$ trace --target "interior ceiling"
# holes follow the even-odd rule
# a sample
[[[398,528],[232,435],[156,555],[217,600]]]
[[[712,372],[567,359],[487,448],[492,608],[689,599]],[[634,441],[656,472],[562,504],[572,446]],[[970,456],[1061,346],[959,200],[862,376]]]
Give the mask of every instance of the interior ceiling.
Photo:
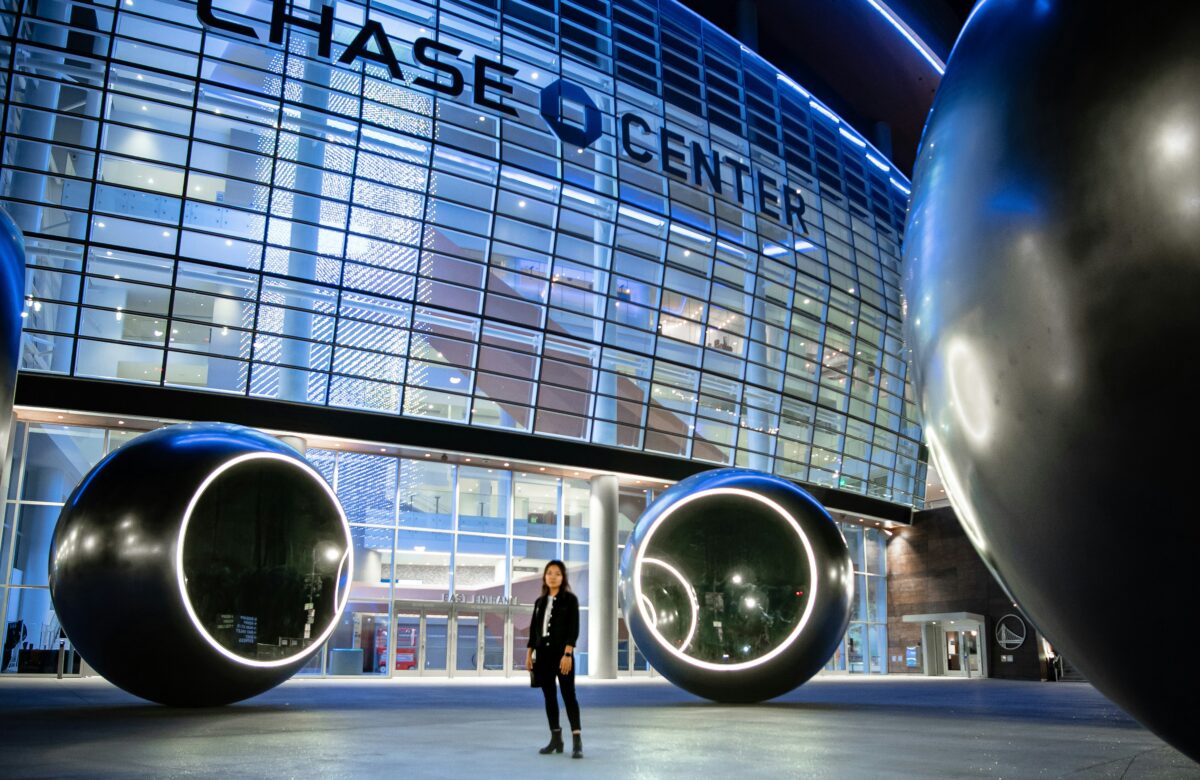
[[[925,58],[866,0],[748,0],[757,6],[757,52],[840,114],[865,137],[887,152],[875,127],[880,121],[890,127],[892,161],[909,176],[927,113],[941,78]],[[944,61],[973,4],[973,0],[886,0],[888,6]],[[737,38],[738,2],[727,0],[682,0],[685,5]]]

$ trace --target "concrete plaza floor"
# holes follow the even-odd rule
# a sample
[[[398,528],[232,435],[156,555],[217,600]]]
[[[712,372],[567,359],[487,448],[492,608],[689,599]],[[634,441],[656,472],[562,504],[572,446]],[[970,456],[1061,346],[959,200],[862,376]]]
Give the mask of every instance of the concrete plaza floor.
[[[219,709],[173,709],[145,703],[98,679],[55,680],[11,679],[0,681],[0,777],[506,778],[957,777],[1200,778],[1200,767],[1148,732],[1086,684],[890,677],[818,678],[784,697],[762,705],[727,706],[696,699],[661,680],[580,681],[586,759],[573,762],[567,754],[542,756],[535,752],[548,738],[539,694],[516,679],[355,681],[296,679],[254,699]]]

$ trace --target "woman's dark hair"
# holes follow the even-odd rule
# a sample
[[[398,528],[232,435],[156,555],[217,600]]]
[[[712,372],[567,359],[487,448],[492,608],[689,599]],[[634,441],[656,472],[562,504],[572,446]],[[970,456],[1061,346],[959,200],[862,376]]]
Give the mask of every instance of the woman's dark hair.
[[[563,561],[555,559],[548,562],[543,571],[541,581],[541,595],[544,597],[549,595],[549,588],[546,582],[546,576],[551,566],[557,567],[562,575],[562,582],[559,590],[570,592],[571,590],[566,568]]]

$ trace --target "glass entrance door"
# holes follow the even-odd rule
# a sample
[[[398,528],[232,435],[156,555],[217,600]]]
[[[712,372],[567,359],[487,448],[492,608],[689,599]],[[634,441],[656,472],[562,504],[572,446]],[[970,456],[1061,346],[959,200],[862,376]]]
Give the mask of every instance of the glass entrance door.
[[[423,611],[419,609],[405,609],[398,606],[396,610],[395,643],[391,673],[395,675],[417,675],[420,670],[420,649],[423,642]]]
[[[421,675],[446,676],[451,666],[451,634],[452,630],[451,609],[447,606],[396,601],[394,609],[394,642],[391,667],[385,673],[395,676],[416,676]]]
[[[427,604],[419,602],[396,602],[392,675],[450,676],[495,675],[507,676],[523,670],[530,609],[525,606],[453,604]]]
[[[508,640],[506,644],[508,651],[507,669],[512,673],[524,672],[527,653],[532,607],[523,605],[519,606],[514,605],[510,609]]]
[[[449,664],[451,633],[450,611],[445,608],[436,608],[423,611],[423,627],[420,654],[421,659],[420,668],[422,675],[446,675],[450,668]]]
[[[963,660],[969,677],[977,677],[981,675],[980,655],[978,637],[978,632],[974,630],[965,630],[960,632],[963,649]]]
[[[482,661],[480,623],[480,611],[457,605],[453,609],[455,659],[453,666],[456,674],[477,674],[481,671]]]
[[[482,611],[481,646],[481,674],[506,675],[508,670],[512,665],[506,658],[506,650],[510,644],[505,639],[510,626],[510,608],[506,606],[498,608],[487,608]],[[520,657],[523,664],[524,655]]]
[[[983,676],[978,630],[966,629],[945,631],[945,657],[946,663],[945,674],[952,676],[977,677]]]
[[[505,675],[510,662],[506,659],[507,642],[506,637],[511,630],[510,624],[512,611],[508,605],[487,606],[475,605],[454,605],[451,610],[455,635],[455,655],[454,668],[456,676],[476,674]],[[523,665],[524,657],[523,647],[519,662]]]
[[[946,662],[946,675],[966,675],[966,666],[963,659],[963,650],[961,632],[949,629],[945,634]]]

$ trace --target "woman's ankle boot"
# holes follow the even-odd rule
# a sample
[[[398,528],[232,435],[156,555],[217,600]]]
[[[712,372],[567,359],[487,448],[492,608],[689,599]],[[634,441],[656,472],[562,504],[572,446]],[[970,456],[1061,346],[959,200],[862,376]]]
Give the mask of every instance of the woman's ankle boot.
[[[573,733],[573,747],[572,758],[579,759],[583,757],[583,752],[581,734],[577,733]]]
[[[551,739],[549,743],[538,751],[540,754],[563,753],[564,745],[561,733],[561,729],[557,729],[551,731]]]

